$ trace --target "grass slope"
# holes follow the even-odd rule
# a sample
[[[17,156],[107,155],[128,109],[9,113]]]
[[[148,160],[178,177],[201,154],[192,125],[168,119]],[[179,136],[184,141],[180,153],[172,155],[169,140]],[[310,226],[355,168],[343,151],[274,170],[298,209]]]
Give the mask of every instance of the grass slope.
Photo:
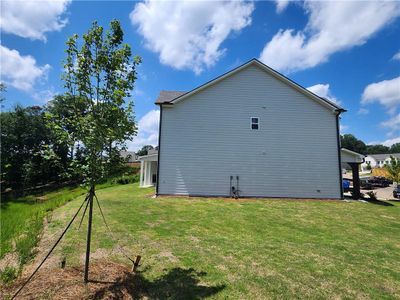
[[[45,217],[51,218],[51,212],[56,208],[86,193],[86,189],[79,187],[67,187],[41,195],[30,195],[16,199],[12,199],[1,202],[0,215],[0,237],[1,235],[0,260],[7,254],[15,250],[18,253],[20,266],[24,264],[31,259],[34,254],[32,250],[36,245],[40,237],[40,234],[43,228],[43,221]],[[99,188],[105,188],[111,186],[111,182],[99,185]]]
[[[201,296],[199,289],[184,289],[185,282],[197,282],[210,288],[208,295],[214,298],[331,298],[335,296],[342,298],[378,298],[383,299],[400,298],[400,205],[386,206],[356,202],[332,201],[242,200],[183,198],[151,198],[152,190],[139,188],[132,184],[100,190],[98,194],[106,216],[121,244],[132,254],[142,254],[141,276],[150,284],[153,296],[161,297],[173,294],[178,298],[189,298]],[[95,209],[92,251],[93,262],[103,259],[123,260],[100,218],[99,212]],[[86,230],[74,230],[68,233],[57,253],[66,256],[69,265],[81,264],[85,248]],[[80,204],[81,198],[56,210],[48,229],[50,235],[57,235]],[[166,277],[171,281],[170,287],[155,284]],[[179,290],[171,283],[179,278],[182,282]]]

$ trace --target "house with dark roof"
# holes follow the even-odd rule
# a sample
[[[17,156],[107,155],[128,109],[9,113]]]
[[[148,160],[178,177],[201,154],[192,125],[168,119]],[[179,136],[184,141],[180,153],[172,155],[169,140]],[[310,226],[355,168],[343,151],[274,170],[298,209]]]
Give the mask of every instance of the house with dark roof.
[[[160,108],[159,149],[158,154],[140,158],[142,163],[141,186],[156,185],[156,195],[269,197],[288,198],[320,198],[341,199],[343,195],[341,172],[342,166],[339,133],[340,114],[346,110],[336,104],[313,93],[257,60],[254,59],[190,91],[161,91],[156,103]],[[358,154],[346,153],[347,164],[354,158],[357,165],[363,161]]]
[[[131,151],[120,151],[120,157],[124,159],[126,163],[133,163],[138,161],[138,157],[135,152]]]
[[[400,160],[400,153],[395,153],[391,154],[371,154],[365,157],[365,161],[361,166],[362,170],[365,171],[375,168],[380,168],[386,165],[391,163],[391,157],[393,157],[397,160]]]

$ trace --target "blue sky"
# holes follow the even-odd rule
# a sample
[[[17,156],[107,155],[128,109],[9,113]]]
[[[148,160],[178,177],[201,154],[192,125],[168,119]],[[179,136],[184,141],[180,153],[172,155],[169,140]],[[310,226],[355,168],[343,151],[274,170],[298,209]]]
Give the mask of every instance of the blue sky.
[[[94,20],[107,27],[109,22],[115,18],[121,20],[125,33],[125,41],[131,45],[134,53],[140,55],[143,59],[134,93],[136,118],[139,123],[139,133],[136,139],[128,145],[131,150],[135,150],[145,144],[157,144],[158,108],[153,104],[160,90],[189,90],[253,58],[257,58],[286,75],[294,81],[320,95],[337,102],[348,111],[341,117],[342,133],[351,133],[368,143],[383,143],[387,146],[400,141],[400,2],[357,2],[310,1],[300,2],[278,1],[248,2],[176,1],[172,2],[152,1],[141,2],[125,1],[17,1],[1,1],[1,81],[7,84],[5,110],[12,108],[15,104],[27,105],[43,105],[56,94],[63,92],[61,77],[66,37],[76,33],[80,35],[86,31]]]

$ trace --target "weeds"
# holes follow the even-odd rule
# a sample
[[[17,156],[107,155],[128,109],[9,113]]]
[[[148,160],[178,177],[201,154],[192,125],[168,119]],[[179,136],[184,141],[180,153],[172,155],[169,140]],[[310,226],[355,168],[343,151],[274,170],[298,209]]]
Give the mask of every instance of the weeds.
[[[17,270],[13,267],[11,267],[7,266],[0,274],[0,281],[6,284],[12,283],[11,282],[15,279],[16,279],[18,274]]]
[[[35,254],[33,251],[34,247],[38,244],[44,223],[44,220],[49,223],[52,221],[52,211],[66,203],[86,193],[85,189],[81,187],[69,187],[48,193],[44,195],[31,195],[15,199],[8,200],[1,203],[1,213],[0,226],[1,233],[0,260],[8,253],[15,251],[19,257],[19,269],[14,271],[18,275],[23,266],[33,258]],[[106,188],[114,185],[120,183],[113,179],[98,186],[98,189]],[[130,180],[134,180],[134,176],[125,176]],[[5,269],[2,274],[11,272],[9,269]],[[12,278],[7,275],[3,275],[8,278]],[[2,276],[0,280],[4,282]]]

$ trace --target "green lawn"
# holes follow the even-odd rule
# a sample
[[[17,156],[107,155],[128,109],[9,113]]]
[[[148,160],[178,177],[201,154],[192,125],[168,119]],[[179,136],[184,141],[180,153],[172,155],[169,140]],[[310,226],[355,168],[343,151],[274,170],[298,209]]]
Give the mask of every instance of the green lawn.
[[[6,254],[16,250],[19,257],[19,264],[23,265],[32,258],[34,254],[32,250],[36,245],[43,227],[43,219],[51,217],[51,212],[56,208],[86,193],[85,189],[81,187],[66,187],[53,192],[49,192],[43,195],[30,195],[16,199],[12,199],[1,202],[0,217],[0,234],[1,238],[0,255],[1,260]],[[111,183],[100,184],[98,188],[103,188],[110,187]]]
[[[213,298],[253,299],[258,298],[365,298],[388,299],[400,298],[400,203],[390,202],[394,206],[386,206],[369,203],[334,201],[254,200],[236,200],[193,198],[151,198],[152,189],[139,189],[137,184],[107,188],[97,192],[107,219],[121,242],[130,253],[142,255],[141,275],[151,291],[152,298],[193,298],[207,295]],[[126,263],[107,234],[97,209],[95,210],[93,241],[93,262],[104,258]],[[66,255],[68,264],[78,264],[84,254],[86,231],[75,229],[68,233],[55,255]],[[81,197],[56,210],[47,229],[50,236],[59,233],[81,203]],[[178,289],[175,283],[180,280]],[[184,286],[190,283],[190,289]]]

